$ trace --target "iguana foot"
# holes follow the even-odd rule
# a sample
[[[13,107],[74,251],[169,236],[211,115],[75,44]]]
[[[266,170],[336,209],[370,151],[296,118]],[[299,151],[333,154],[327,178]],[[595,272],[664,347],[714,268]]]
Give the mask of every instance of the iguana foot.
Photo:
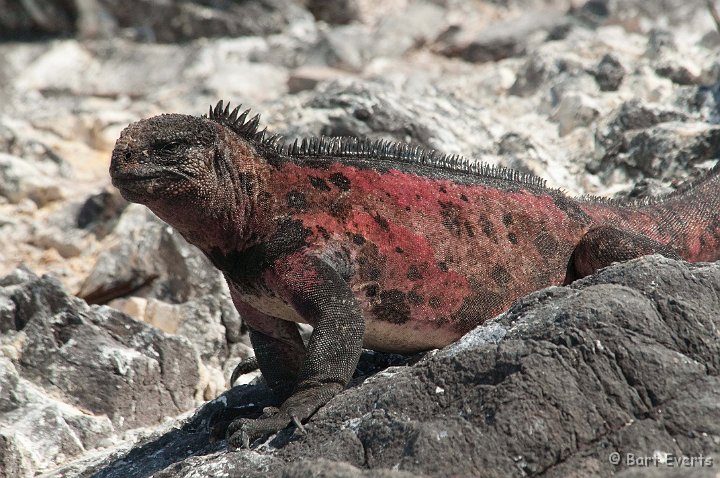
[[[240,418],[233,421],[227,428],[228,445],[230,449],[249,448],[250,443],[259,438],[266,437],[283,429],[292,423],[304,434],[306,432],[302,422],[310,418],[316,411],[330,400],[335,395],[343,389],[339,384],[324,384],[296,392],[282,404],[281,408],[269,407],[264,410],[263,416],[256,419]]]

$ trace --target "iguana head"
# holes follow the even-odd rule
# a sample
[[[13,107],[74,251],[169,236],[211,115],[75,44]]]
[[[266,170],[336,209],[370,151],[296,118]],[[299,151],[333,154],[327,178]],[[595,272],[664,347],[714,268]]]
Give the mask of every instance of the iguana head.
[[[216,130],[208,120],[180,114],[165,114],[133,123],[124,129],[116,143],[112,156],[110,171],[113,185],[117,187],[126,199],[150,206],[166,202],[205,201],[217,186],[217,171],[214,164],[217,151],[218,138]]]
[[[130,201],[146,205],[159,217],[176,228],[187,238],[198,245],[202,242],[217,241],[220,237],[229,244],[240,242],[255,204],[264,160],[256,150],[263,143],[255,141],[258,116],[244,123],[247,113],[238,117],[235,110],[232,115],[221,107],[222,103],[207,116],[199,117],[177,114],[164,114],[132,123],[122,131],[113,151],[110,168],[112,183]]]

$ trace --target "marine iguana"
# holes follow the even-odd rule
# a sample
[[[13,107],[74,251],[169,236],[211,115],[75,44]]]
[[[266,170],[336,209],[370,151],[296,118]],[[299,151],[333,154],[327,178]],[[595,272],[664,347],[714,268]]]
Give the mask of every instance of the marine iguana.
[[[502,312],[521,296],[548,286],[567,284],[614,262],[654,253],[690,261],[712,261],[720,258],[720,164],[695,182],[668,196],[641,202],[605,200],[591,197],[572,199],[533,175],[421,149],[407,144],[354,138],[311,138],[289,144],[258,129],[259,119],[220,103],[204,117],[168,113],[133,123],[123,130],[113,150],[110,171],[113,183],[127,200],[144,204],[196,246],[224,273],[234,304],[247,325],[261,373],[277,397],[280,408],[256,420],[236,419],[228,428],[229,445],[234,449],[295,423],[297,427],[346,386],[356,366],[362,347],[383,351],[409,353],[447,346],[475,327]],[[309,323],[315,328],[306,348],[295,323]]]

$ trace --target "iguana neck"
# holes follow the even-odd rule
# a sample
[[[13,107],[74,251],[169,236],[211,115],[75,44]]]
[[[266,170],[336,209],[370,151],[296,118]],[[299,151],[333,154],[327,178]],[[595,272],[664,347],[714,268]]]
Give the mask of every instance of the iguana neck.
[[[219,158],[217,169],[217,181],[205,196],[182,199],[177,202],[165,202],[147,205],[155,214],[178,230],[184,238],[207,254],[219,251],[225,254],[234,251],[241,251],[263,239],[262,234],[269,229],[271,205],[267,198],[261,198],[261,192],[267,190],[268,174],[268,166],[255,151],[239,143],[230,134],[218,142],[217,151]]]

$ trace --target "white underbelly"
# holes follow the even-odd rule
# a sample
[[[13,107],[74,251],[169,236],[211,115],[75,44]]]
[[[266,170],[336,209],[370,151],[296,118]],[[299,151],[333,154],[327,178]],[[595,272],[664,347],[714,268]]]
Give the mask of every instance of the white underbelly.
[[[378,351],[398,353],[412,353],[434,349],[441,348],[459,339],[462,335],[430,324],[411,321],[403,324],[395,324],[383,321],[370,319],[365,321],[365,331],[363,345],[366,348]]]

